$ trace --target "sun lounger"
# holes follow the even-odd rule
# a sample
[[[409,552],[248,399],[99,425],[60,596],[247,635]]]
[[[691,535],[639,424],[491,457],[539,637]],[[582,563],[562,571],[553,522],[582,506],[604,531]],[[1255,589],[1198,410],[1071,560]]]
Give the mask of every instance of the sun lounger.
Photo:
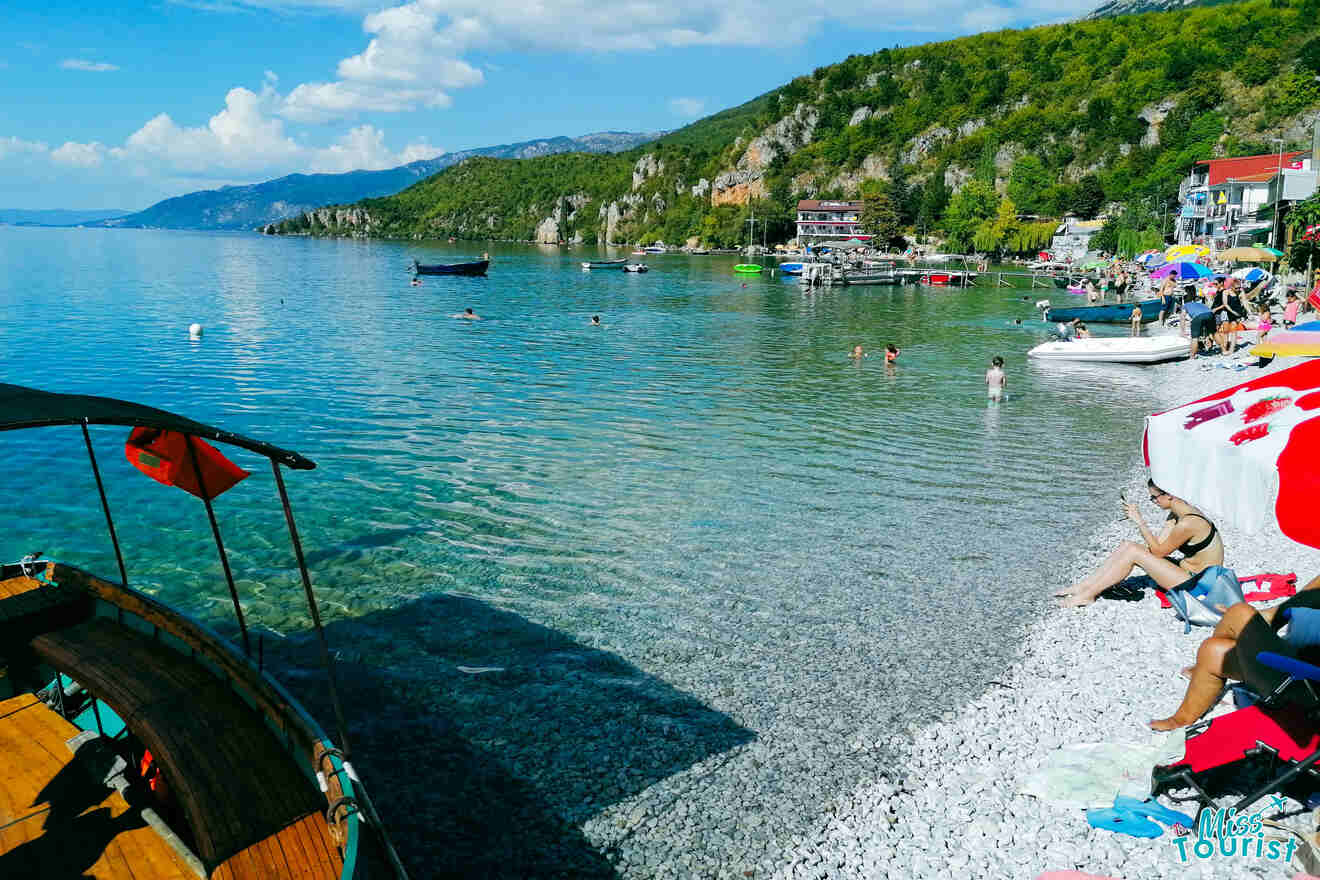
[[[1211,773],[1245,760],[1260,758],[1268,761],[1267,781],[1247,793],[1234,805],[1239,814],[1271,792],[1291,793],[1304,803],[1310,794],[1320,790],[1320,694],[1320,667],[1280,653],[1260,652],[1255,660],[1285,675],[1282,681],[1270,694],[1259,695],[1257,704],[1187,727],[1184,758],[1176,763],[1155,767],[1152,776],[1152,795],[1176,788],[1190,788],[1196,793],[1188,797],[1170,797],[1174,801],[1199,800],[1205,807],[1214,805],[1203,784]]]

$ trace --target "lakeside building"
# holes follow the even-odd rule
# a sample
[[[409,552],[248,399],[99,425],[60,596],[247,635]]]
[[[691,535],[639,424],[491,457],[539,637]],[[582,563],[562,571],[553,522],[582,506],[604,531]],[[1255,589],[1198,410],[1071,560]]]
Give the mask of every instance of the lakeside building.
[[[1104,223],[1103,219],[1087,221],[1072,215],[1065,215],[1051,242],[1050,251],[1055,260],[1081,262],[1090,250],[1091,238],[1100,231]]]
[[[1289,204],[1306,198],[1315,193],[1320,162],[1311,150],[1198,161],[1179,189],[1180,207],[1175,237],[1178,244],[1201,244],[1218,249],[1253,243],[1265,243],[1281,247],[1275,240],[1284,234],[1275,222],[1276,206],[1286,212]]]
[[[841,241],[855,238],[865,241],[871,237],[860,233],[859,221],[863,206],[860,201],[803,200],[797,205],[797,240],[804,248],[832,241]]]

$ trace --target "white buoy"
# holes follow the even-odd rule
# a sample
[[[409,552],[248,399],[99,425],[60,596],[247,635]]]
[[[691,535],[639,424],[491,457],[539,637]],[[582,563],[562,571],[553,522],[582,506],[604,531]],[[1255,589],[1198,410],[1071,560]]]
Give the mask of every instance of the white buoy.
[[[203,328],[201,324],[194,322],[189,326],[188,330],[190,338],[197,339],[201,337],[203,333]]]

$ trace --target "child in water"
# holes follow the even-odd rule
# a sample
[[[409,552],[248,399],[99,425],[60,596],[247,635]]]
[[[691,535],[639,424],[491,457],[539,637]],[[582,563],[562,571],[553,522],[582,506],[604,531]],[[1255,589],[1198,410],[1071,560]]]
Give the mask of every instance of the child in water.
[[[1006,377],[1003,370],[1004,362],[1002,357],[996,356],[992,358],[990,369],[986,371],[985,378],[989,399],[996,402],[1003,400],[1006,386]]]
[[[1130,335],[1134,337],[1140,337],[1142,328],[1142,310],[1139,305],[1133,308],[1130,318],[1131,328]]]
[[[866,355],[862,345],[859,344],[854,346],[849,356],[854,359],[859,360],[867,356]]]
[[[891,343],[886,346],[885,358],[887,364],[893,364],[898,358],[901,350]]]

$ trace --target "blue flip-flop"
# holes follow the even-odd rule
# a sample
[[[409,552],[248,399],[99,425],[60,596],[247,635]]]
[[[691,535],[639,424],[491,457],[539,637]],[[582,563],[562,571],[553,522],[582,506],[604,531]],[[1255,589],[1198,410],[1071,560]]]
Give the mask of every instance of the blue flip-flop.
[[[1093,827],[1141,838],[1157,838],[1163,834],[1164,829],[1149,818],[1125,809],[1106,808],[1104,809],[1087,809],[1086,814],[1088,824]]]
[[[1196,822],[1192,817],[1169,808],[1152,799],[1143,801],[1135,798],[1119,795],[1113,803],[1116,810],[1126,810],[1170,826],[1179,825],[1187,829],[1194,829]]]

